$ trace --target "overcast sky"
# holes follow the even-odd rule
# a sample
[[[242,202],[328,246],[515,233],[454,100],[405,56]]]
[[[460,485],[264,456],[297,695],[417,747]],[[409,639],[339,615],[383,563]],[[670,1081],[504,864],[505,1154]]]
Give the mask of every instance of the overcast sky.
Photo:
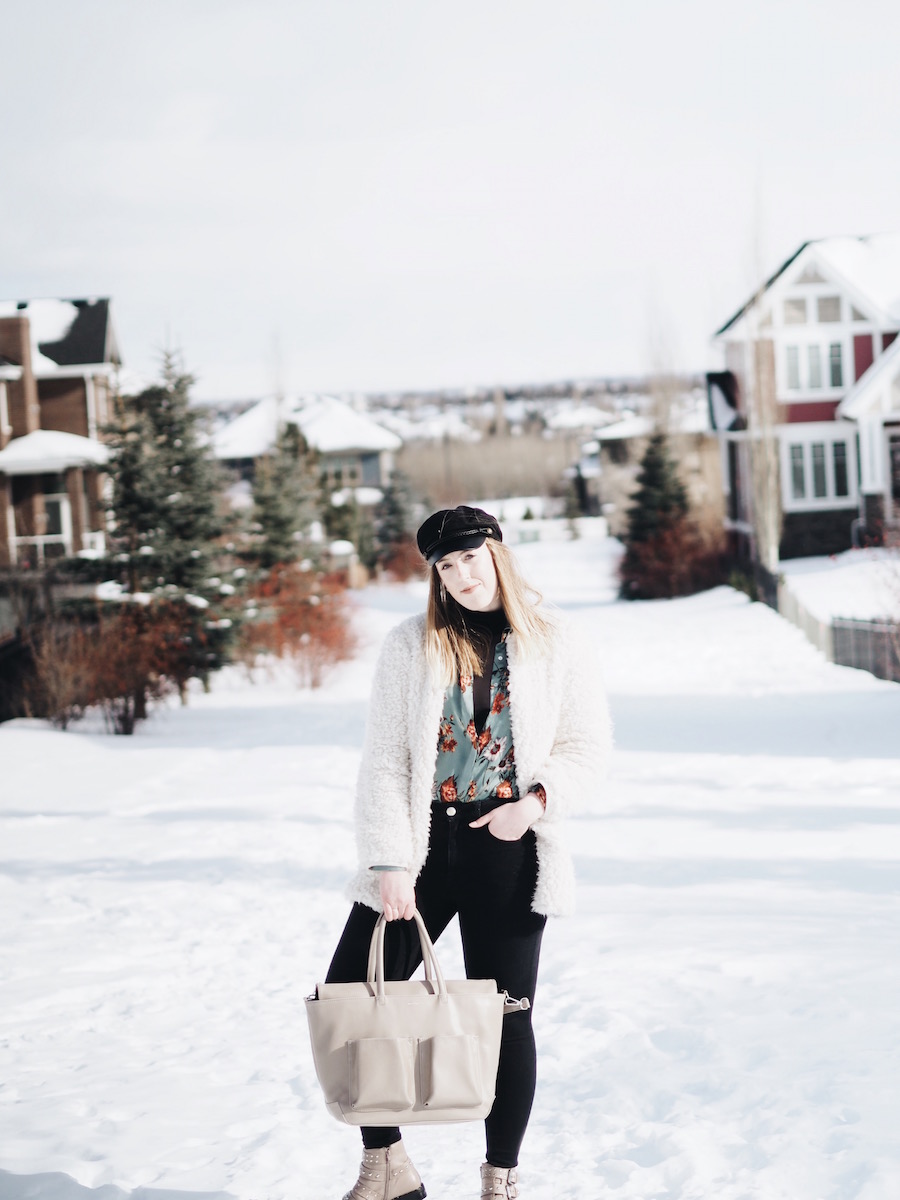
[[[122,355],[132,367],[151,372],[162,345],[180,346],[202,397],[251,397],[271,390],[412,388],[644,372],[657,364],[697,370],[716,363],[708,339],[756,283],[809,237],[900,229],[900,7],[895,0],[676,0],[514,0],[238,0],[32,0],[5,7],[0,82],[0,298],[111,296]]]

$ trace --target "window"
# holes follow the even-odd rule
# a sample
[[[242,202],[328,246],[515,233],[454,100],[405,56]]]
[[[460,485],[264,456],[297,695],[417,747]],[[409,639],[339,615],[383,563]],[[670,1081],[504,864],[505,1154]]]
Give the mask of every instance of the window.
[[[804,451],[803,445],[791,445],[790,450],[791,480],[792,494],[793,499],[805,499],[805,484]]]
[[[785,299],[784,308],[784,324],[806,324],[806,302],[805,298]]]
[[[848,500],[851,504],[855,478],[851,473],[851,443],[844,437],[835,437],[833,433],[821,427],[816,432],[819,440],[813,441],[798,440],[791,443],[782,443],[782,486],[786,510],[811,511],[835,506],[848,507]],[[794,438],[803,439],[803,433],[798,429],[793,434]]]
[[[798,390],[800,386],[799,365],[799,347],[795,346],[787,346],[786,350],[787,384],[788,389]]]
[[[851,318],[854,322],[861,321],[866,321],[867,317],[854,306],[851,306]]]
[[[45,501],[46,521],[45,536],[61,536],[63,532],[63,516],[62,511],[63,497],[47,497]]]
[[[843,442],[836,442],[832,445],[835,495],[839,497],[845,497],[849,495],[849,486],[847,456],[847,444]]]
[[[827,486],[824,443],[814,443],[811,448],[812,452],[813,495],[817,499],[825,498],[827,494]]]
[[[819,323],[829,323],[840,322],[841,318],[841,302],[839,296],[830,296],[817,298],[817,315]]]
[[[810,345],[808,348],[808,385],[810,389],[818,389],[822,387],[821,353],[819,345]]]
[[[843,387],[842,355],[842,347],[841,343],[832,343],[829,348],[830,380],[831,387]]]

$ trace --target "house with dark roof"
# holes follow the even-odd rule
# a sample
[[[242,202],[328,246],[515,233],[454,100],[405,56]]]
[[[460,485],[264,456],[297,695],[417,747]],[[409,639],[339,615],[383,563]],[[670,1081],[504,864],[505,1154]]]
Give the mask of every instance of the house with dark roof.
[[[724,355],[725,369],[707,375],[710,415],[720,440],[728,527],[737,552],[749,553],[755,520],[750,448],[754,388],[773,387],[782,515],[780,558],[836,553],[861,543],[876,544],[900,528],[900,360],[895,340],[900,329],[900,234],[884,234],[865,237],[832,237],[804,243],[714,335]]]
[[[84,551],[102,551],[104,544],[105,510],[102,494],[102,470],[108,456],[100,433],[110,418],[110,401],[120,360],[107,299],[0,301],[0,566],[40,567],[53,560]]]

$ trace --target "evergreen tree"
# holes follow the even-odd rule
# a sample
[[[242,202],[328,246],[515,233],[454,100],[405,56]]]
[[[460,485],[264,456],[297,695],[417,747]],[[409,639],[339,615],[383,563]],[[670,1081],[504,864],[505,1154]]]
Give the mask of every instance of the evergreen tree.
[[[626,551],[620,566],[621,591],[624,598],[645,598],[681,594],[684,589],[684,557],[689,508],[687,495],[670,454],[665,434],[655,434],[650,440],[642,460],[638,478],[638,488],[628,515],[628,528],[625,537]]]
[[[132,398],[119,400],[118,420],[109,432],[112,459],[109,470],[113,485],[110,509],[113,525],[110,541],[117,563],[126,564],[128,590],[162,594],[207,593],[213,544],[221,529],[216,503],[220,485],[218,467],[201,441],[197,414],[189,409],[189,391],[194,379],[181,370],[173,354],[164,355],[162,381]]]
[[[310,451],[302,434],[295,424],[289,423],[280,432],[273,452],[257,461],[253,488],[254,514],[261,536],[256,556],[261,567],[266,570],[276,565],[290,562],[307,553],[309,548],[308,533],[310,526],[319,516],[320,492],[316,455]]]
[[[325,477],[322,483],[322,512],[323,522],[327,536],[331,540],[347,540],[356,545],[358,516],[358,506],[353,488],[347,488],[335,490]],[[339,490],[339,504],[333,501]]]
[[[645,541],[684,518],[689,510],[687,495],[670,454],[665,434],[655,434],[650,440],[642,460],[637,480],[638,488],[628,515],[628,528],[626,544]]]
[[[194,676],[206,680],[210,672],[221,665],[232,622],[218,619],[209,602],[219,596],[220,580],[209,578],[220,527],[217,505],[220,482],[218,467],[204,446],[197,414],[188,408],[192,378],[182,370],[174,354],[164,355],[161,382],[132,397],[117,397],[114,406],[115,420],[106,432],[111,455],[107,471],[111,484],[107,559],[89,564],[96,578],[119,581],[129,594],[148,593],[153,599],[148,605],[109,605],[114,618],[93,612],[103,628],[96,668],[103,701],[122,703],[129,715],[124,732],[131,732],[134,722],[147,716],[147,700],[167,685],[179,689],[184,697],[187,681]],[[142,673],[107,670],[115,660],[114,630],[125,627],[129,620],[136,623],[125,642],[125,655],[142,664]]]
[[[400,547],[411,540],[415,531],[414,503],[411,482],[403,472],[396,470],[392,474],[377,510],[377,530],[381,557],[388,557]]]

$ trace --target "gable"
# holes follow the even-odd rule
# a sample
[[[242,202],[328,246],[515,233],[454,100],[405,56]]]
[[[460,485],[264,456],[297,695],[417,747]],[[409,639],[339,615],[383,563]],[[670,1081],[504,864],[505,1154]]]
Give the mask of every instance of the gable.
[[[756,294],[716,332],[716,339],[725,335],[744,336],[745,331],[737,332],[741,322],[756,308],[759,314],[775,312],[774,325],[868,322],[883,328],[895,328],[900,318],[900,235],[884,234],[867,237],[835,237],[806,242],[769,277]],[[838,306],[825,306],[819,312],[819,301],[840,299]]]
[[[793,282],[800,284],[811,284],[826,283],[830,281],[822,274],[817,264],[811,262],[804,268]]]

